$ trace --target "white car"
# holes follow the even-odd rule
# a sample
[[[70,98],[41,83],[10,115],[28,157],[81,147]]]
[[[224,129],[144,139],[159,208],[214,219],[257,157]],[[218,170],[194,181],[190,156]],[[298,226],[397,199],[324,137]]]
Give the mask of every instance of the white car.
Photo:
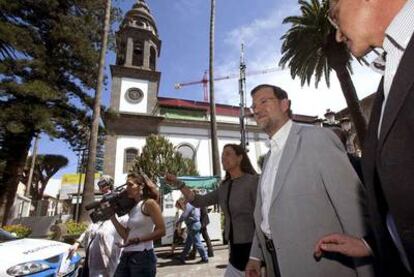
[[[71,245],[64,243],[50,240],[38,239],[19,239],[0,228],[0,277],[21,276],[39,277],[64,276],[73,277],[77,276],[81,257],[75,253],[72,257],[68,257],[68,250]]]

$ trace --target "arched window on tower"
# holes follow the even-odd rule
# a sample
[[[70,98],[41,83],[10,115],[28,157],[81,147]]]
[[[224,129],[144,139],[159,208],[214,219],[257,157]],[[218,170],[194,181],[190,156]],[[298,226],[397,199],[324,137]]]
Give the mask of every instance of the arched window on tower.
[[[150,51],[150,69],[152,70],[156,70],[156,54],[157,56],[155,48],[151,46]]]
[[[119,47],[117,53],[117,65],[124,65],[125,63],[125,54],[126,50],[125,43],[123,42],[119,44]]]
[[[143,52],[144,54],[143,47],[143,43],[139,41],[134,41],[133,55],[132,64],[134,66],[142,66],[143,64],[144,57]]]
[[[147,25],[146,20],[144,17],[136,17],[135,20],[135,26],[137,27],[146,28]]]
[[[189,160],[195,161],[195,157],[196,153],[194,148],[192,145],[185,143],[186,144],[182,144],[177,147],[177,150],[180,154],[181,152],[182,157],[186,159],[191,159]]]
[[[138,149],[134,148],[126,148],[124,154],[124,158],[123,171],[124,173],[128,173],[134,163],[135,159],[138,155]]]

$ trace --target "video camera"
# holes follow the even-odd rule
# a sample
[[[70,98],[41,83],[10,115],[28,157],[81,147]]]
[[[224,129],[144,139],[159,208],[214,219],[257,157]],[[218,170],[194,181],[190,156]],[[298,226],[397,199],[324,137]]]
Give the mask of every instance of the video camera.
[[[85,208],[87,210],[93,210],[89,215],[93,223],[100,221],[104,221],[110,219],[115,213],[119,216],[122,216],[128,213],[136,204],[135,199],[128,198],[126,189],[125,188],[126,184],[118,187],[114,190],[103,195],[103,198],[99,201],[95,201],[86,205]]]

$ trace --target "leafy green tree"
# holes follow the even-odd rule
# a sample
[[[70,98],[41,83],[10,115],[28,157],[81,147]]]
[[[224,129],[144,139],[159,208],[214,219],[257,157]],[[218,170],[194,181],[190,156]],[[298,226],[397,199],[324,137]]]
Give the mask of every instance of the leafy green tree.
[[[322,0],[322,3],[317,0],[299,0],[301,15],[286,17],[282,22],[292,24],[291,28],[282,36],[283,43],[281,51],[282,55],[280,62],[280,66],[289,66],[292,78],[300,77],[302,87],[306,82],[309,86],[313,76],[316,88],[322,77],[325,76],[325,81],[328,86],[330,85],[330,71],[334,70],[340,83],[345,98],[361,145],[364,139],[367,127],[367,122],[363,115],[355,89],[351,77],[352,70],[351,65],[351,56],[344,43],[337,43],[335,39],[335,29],[329,22],[327,18],[327,13],[329,8],[329,4],[327,0]]]
[[[36,158],[32,181],[30,185],[29,191],[32,198],[32,202],[36,211],[37,207],[38,201],[42,199],[45,190],[47,186],[48,182],[59,170],[68,165],[68,159],[64,156],[60,155],[47,154],[43,155],[37,155]],[[27,184],[32,158],[31,156],[27,159],[25,171],[24,169],[22,182]]]
[[[161,177],[167,172],[180,176],[186,175],[193,176],[197,176],[198,174],[194,162],[190,159],[186,159],[182,157],[181,153],[178,152],[172,143],[168,141],[165,137],[157,135],[151,135],[146,138],[146,144],[143,148],[141,154],[137,157],[136,161],[131,170],[130,171],[139,173],[141,170],[147,174],[149,178],[154,180],[157,177]]]
[[[18,182],[21,177],[30,144],[34,135],[41,132],[53,137],[66,139],[74,147],[80,142],[79,129],[89,124],[93,99],[89,92],[96,87],[99,52],[101,45],[101,32],[103,24],[104,2],[97,0],[18,0],[12,1],[0,0],[0,129],[3,139],[0,151],[5,161],[4,171],[0,178],[0,216],[8,214],[16,193]],[[6,215],[2,220],[6,222]]]

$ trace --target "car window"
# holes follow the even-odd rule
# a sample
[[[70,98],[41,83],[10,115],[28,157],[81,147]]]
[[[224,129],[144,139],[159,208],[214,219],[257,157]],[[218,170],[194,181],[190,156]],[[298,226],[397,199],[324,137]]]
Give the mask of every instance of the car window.
[[[17,238],[8,232],[0,228],[0,242],[4,242],[14,240],[18,239]]]

